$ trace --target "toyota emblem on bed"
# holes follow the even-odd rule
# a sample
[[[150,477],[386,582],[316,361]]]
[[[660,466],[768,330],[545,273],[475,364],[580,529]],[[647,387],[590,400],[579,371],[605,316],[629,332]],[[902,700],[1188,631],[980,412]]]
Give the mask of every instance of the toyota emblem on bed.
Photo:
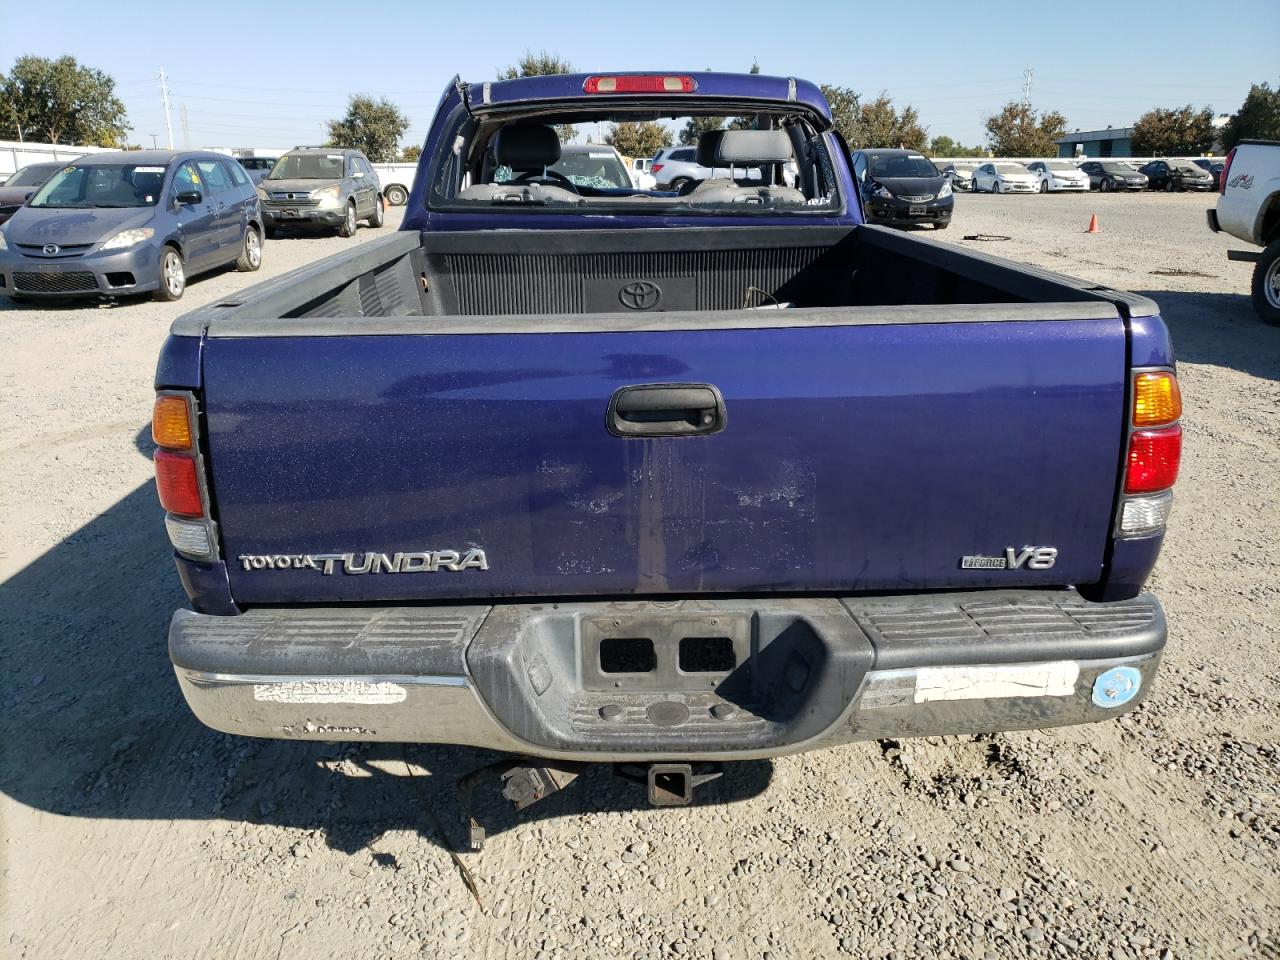
[[[462,553],[452,550],[413,552],[380,553],[376,552],[331,554],[276,554],[262,555],[242,554],[237,557],[244,570],[316,569],[324,575],[333,575],[339,568],[344,574],[354,575],[384,573],[397,574],[447,571],[460,572],[470,569],[489,570],[484,549],[473,548]]]
[[[632,310],[649,310],[655,308],[662,300],[662,290],[658,285],[649,281],[636,281],[626,284],[619,292],[619,299],[623,305]]]

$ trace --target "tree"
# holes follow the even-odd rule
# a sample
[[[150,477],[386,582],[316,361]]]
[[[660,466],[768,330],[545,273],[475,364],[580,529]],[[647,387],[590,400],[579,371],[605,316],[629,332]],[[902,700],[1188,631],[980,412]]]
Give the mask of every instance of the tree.
[[[1229,150],[1245,139],[1280,140],[1280,83],[1274,91],[1267,82],[1252,85],[1249,92],[1239,110],[1231,116],[1222,130],[1222,142],[1224,149]]]
[[[1197,110],[1189,104],[1180,108],[1172,109],[1156,108],[1142,115],[1135,124],[1132,140],[1132,152],[1136,155],[1163,155],[1198,154],[1210,150],[1214,140],[1213,113],[1209,107]]]
[[[929,147],[930,156],[948,158],[971,157],[983,156],[986,152],[979,147],[967,147],[962,145],[948,136],[942,135],[932,138]]]
[[[861,126],[860,95],[853,88],[824,84],[820,88],[830,107],[835,128],[851,146],[859,144],[863,141]]]
[[[683,145],[697,145],[702,134],[724,128],[725,118],[720,116],[696,116],[689,118],[679,135],[679,142]]]
[[[411,145],[403,148],[401,155],[402,162],[415,163],[419,160],[423,149],[419,146]]]
[[[860,119],[862,142],[851,146],[868,147],[899,147],[924,151],[927,140],[927,130],[920,125],[917,110],[908,104],[899,113],[886,93],[882,92],[875,100],[860,107]]]
[[[673,139],[669,130],[662,124],[652,121],[622,122],[614,123],[604,138],[604,142],[614,147],[622,154],[629,157],[652,157],[660,148],[672,145]]]
[[[8,75],[0,75],[0,138],[17,139],[44,138],[47,142],[114,147],[122,143],[128,127],[125,106],[114,93],[115,80],[102,71],[79,64],[74,57],[64,56],[56,60],[33,56],[22,56],[17,59]]]
[[[1004,105],[999,113],[986,117],[985,124],[988,134],[988,147],[996,156],[1019,157],[1052,156],[1057,154],[1056,139],[1065,134],[1066,118],[1058,112],[1039,113],[1033,108],[1015,100]]]
[[[497,79],[502,80],[573,73],[575,69],[570,62],[544,50],[536,54],[527,49],[518,62],[499,71]],[[577,135],[577,128],[571,124],[560,124],[555,127],[561,143],[567,143]]]
[[[331,146],[360,149],[371,162],[393,162],[399,153],[398,143],[409,124],[407,117],[390,101],[384,97],[375,101],[370,95],[351,95],[345,118],[328,121],[329,141]]]

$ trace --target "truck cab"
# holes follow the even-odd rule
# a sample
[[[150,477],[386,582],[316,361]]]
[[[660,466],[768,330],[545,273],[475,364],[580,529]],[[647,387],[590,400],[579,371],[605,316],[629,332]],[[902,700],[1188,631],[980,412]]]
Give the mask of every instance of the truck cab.
[[[1216,207],[1207,211],[1209,228],[1215,232],[1223,232],[1263,250],[1235,250],[1227,252],[1229,259],[1255,263],[1250,296],[1259,319],[1271,325],[1280,325],[1280,142],[1245,140],[1230,151],[1219,179],[1219,196]]]

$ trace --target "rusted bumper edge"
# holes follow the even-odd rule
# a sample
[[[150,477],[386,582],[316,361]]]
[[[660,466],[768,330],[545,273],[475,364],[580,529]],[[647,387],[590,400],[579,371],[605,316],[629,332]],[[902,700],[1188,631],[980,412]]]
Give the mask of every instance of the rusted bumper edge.
[[[224,618],[179,610],[170,622],[169,645],[179,684],[194,714],[209,727],[234,734],[285,739],[451,743],[564,760],[608,761],[715,760],[763,758],[862,740],[1041,728],[1109,719],[1137,706],[1152,686],[1167,635],[1163,610],[1150,593],[1122,602],[1092,604],[1070,591],[989,591],[868,598],[686,600],[438,607],[269,609]],[[642,648],[634,662],[611,663],[613,637]]]

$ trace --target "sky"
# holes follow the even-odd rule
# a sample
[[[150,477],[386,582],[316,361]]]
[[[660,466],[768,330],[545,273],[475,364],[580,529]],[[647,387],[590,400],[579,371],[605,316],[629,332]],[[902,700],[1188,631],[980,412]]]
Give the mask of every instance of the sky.
[[[0,71],[24,53],[56,58],[66,53],[114,76],[138,145],[167,144],[158,74],[163,67],[169,78],[174,146],[282,147],[323,142],[325,120],[341,117],[351,93],[386,95],[411,119],[403,143],[421,145],[439,97],[456,73],[469,82],[489,80],[526,50],[554,52],[582,70],[746,70],[757,60],[763,72],[852,87],[868,97],[885,90],[898,104],[914,104],[931,136],[947,135],[969,146],[983,142],[983,117],[1022,97],[1025,69],[1032,69],[1031,105],[1065,114],[1069,130],[1127,126],[1152,106],[1211,106],[1217,114],[1235,112],[1253,82],[1280,83],[1280,0],[1237,0],[1218,9],[1197,0],[1118,4],[1025,0],[993,4],[915,0],[902,4],[728,0],[681,3],[645,2],[599,3],[485,1],[481,3],[398,2],[356,3],[225,0],[193,8],[141,5],[126,12],[116,5],[63,0],[52,15],[40,3],[0,0]]]

